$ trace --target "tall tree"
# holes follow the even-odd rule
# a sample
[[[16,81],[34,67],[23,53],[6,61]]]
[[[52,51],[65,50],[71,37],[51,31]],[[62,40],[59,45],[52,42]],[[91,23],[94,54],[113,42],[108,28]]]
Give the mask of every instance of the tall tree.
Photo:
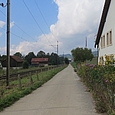
[[[40,51],[37,53],[37,57],[41,58],[42,57],[46,57],[46,55],[44,51]]]
[[[59,63],[59,57],[56,53],[52,53],[49,58],[49,64],[54,65],[60,64]]]
[[[65,63],[65,64],[69,64],[69,62],[68,58],[66,58],[64,59]]]
[[[14,55],[14,56],[18,56],[22,58],[22,54],[20,52],[16,52]]]
[[[34,53],[33,52],[29,52],[28,55],[25,56],[25,60],[30,64],[31,64],[31,59],[36,57]]]
[[[74,61],[85,62],[87,60],[92,60],[93,56],[91,49],[86,48],[82,48],[76,47],[78,48],[74,49],[71,51],[74,58]]]

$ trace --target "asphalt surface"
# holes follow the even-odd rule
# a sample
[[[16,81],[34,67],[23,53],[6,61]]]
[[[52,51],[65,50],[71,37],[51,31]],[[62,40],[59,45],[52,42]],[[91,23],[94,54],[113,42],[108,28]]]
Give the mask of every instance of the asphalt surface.
[[[95,108],[91,94],[88,92],[87,92],[86,88],[80,80],[80,79],[76,74],[73,69],[71,65],[68,66],[68,67],[56,75],[56,76],[46,83],[40,88],[39,88],[32,93],[28,95],[21,99],[11,106],[5,109],[4,111],[0,112],[0,115],[98,115],[100,114],[96,113]]]

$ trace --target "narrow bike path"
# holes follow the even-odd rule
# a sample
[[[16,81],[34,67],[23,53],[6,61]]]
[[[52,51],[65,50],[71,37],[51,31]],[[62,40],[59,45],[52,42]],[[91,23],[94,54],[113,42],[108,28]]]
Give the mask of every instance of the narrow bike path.
[[[34,91],[30,94],[22,98],[14,104],[11,106],[5,109],[4,111],[0,112],[0,115],[98,115],[100,114],[96,113],[94,108],[95,108],[92,97],[90,93],[86,91],[86,88],[80,80],[80,79],[74,71],[71,65],[70,65],[62,71],[56,75],[51,80],[46,83],[40,88]]]

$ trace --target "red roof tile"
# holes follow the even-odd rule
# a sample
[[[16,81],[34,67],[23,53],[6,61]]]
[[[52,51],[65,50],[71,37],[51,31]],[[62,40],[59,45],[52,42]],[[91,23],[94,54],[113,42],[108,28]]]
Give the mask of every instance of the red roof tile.
[[[11,56],[12,58],[18,62],[23,62],[24,60],[18,56]]]
[[[48,58],[32,58],[31,62],[48,62]]]

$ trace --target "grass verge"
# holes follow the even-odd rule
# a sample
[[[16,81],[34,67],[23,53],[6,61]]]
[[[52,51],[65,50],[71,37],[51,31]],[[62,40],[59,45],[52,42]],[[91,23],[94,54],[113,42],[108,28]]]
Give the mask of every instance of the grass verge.
[[[36,77],[36,73],[35,75],[32,75],[32,78],[33,82],[31,85],[29,78],[29,76],[25,77],[22,79],[21,80],[22,88],[20,89],[18,84],[18,80],[12,81],[10,81],[10,83],[9,87],[6,87],[3,80],[2,83],[0,83],[1,84],[3,84],[0,87],[0,110],[1,112],[4,108],[8,107],[14,103],[18,100],[26,95],[30,94],[31,92],[35,90],[41,86],[49,80],[55,75],[66,67],[67,66],[62,66],[48,71],[42,72],[38,74],[39,78],[39,81]]]

